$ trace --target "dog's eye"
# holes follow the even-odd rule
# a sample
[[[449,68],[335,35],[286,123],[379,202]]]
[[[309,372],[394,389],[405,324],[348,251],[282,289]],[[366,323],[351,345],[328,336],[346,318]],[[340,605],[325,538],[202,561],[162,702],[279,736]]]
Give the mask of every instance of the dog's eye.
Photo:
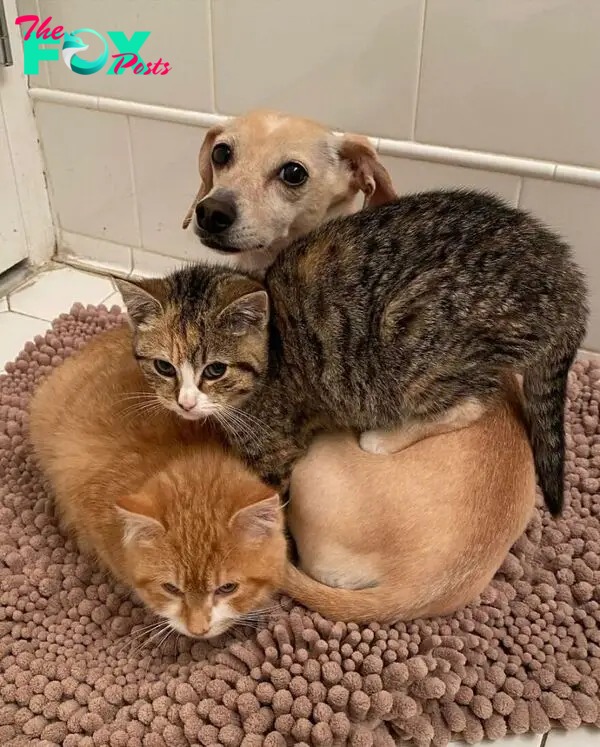
[[[229,595],[236,591],[238,587],[238,583],[231,582],[222,585],[216,589],[215,594],[221,596]]]
[[[289,162],[284,164],[279,173],[279,178],[287,185],[295,187],[304,184],[308,177],[308,173],[304,167],[300,163],[294,162]]]
[[[215,380],[221,378],[225,373],[227,369],[227,365],[223,363],[219,362],[215,362],[208,365],[204,368],[203,373],[203,377],[208,380]]]
[[[172,378],[176,376],[176,370],[174,366],[169,362],[165,360],[159,359],[155,359],[154,364],[155,370],[161,375],[167,377]]]
[[[212,151],[212,160],[214,164],[221,166],[227,164],[230,160],[232,155],[232,151],[229,145],[225,143],[220,143],[215,145]]]
[[[171,583],[163,583],[162,587],[164,591],[171,595],[179,597],[183,596],[183,591],[175,585]]]

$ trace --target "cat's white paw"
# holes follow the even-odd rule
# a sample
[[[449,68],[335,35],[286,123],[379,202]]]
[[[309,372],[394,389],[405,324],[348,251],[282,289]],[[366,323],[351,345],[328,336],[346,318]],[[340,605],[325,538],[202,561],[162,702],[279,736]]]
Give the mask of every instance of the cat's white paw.
[[[385,443],[385,438],[377,431],[366,431],[361,434],[359,438],[359,445],[362,450],[369,453],[385,455],[389,453]]]

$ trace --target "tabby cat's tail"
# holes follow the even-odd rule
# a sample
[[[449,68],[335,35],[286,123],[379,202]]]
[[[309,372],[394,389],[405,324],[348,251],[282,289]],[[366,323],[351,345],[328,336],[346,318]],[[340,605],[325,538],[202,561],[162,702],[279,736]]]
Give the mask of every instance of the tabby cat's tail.
[[[570,356],[553,365],[538,366],[529,370],[524,374],[523,383],[524,397],[530,437],[538,479],[548,508],[554,517],[562,512],[564,497],[564,465],[565,457],[564,412],[568,372],[574,356]]]
[[[356,590],[330,587],[314,579],[290,563],[287,563],[286,576],[282,591],[306,607],[332,620],[359,623],[368,623],[376,620],[380,622],[395,622],[415,617],[407,599],[405,609],[401,600],[392,598],[395,594],[397,598],[399,591],[391,592],[389,587],[381,586]]]

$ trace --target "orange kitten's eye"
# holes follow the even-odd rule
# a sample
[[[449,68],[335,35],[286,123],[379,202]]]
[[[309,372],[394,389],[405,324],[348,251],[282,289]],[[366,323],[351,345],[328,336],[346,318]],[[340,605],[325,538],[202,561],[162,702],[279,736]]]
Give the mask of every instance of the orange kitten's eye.
[[[222,596],[229,595],[236,591],[239,585],[233,582],[231,582],[222,585],[216,589],[215,594]]]
[[[172,595],[180,597],[183,596],[183,591],[175,585],[171,583],[163,583],[162,586],[163,590]]]
[[[210,380],[215,380],[221,378],[225,373],[227,369],[227,365],[223,363],[219,362],[215,362],[210,364],[205,367],[202,374],[205,379]]]
[[[165,360],[159,359],[154,359],[154,366],[157,372],[163,376],[172,378],[176,376],[176,370],[174,366],[169,362]]]

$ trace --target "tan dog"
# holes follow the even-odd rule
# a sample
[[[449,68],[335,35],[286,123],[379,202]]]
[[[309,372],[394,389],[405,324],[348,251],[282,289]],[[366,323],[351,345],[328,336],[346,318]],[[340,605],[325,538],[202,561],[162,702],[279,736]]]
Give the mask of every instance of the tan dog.
[[[405,620],[449,614],[476,598],[487,585],[532,516],[535,494],[535,473],[516,382],[507,381],[506,400],[484,414],[479,421],[464,429],[426,439],[394,455],[378,456],[361,451],[354,436],[328,433],[316,439],[307,456],[293,470],[288,519],[304,572],[289,564],[285,592],[328,618],[360,622]]]
[[[364,192],[364,205],[378,205],[394,199],[396,195],[389,175],[378,159],[375,150],[367,138],[355,135],[338,136],[323,126],[310,120],[261,109],[208,130],[199,154],[200,189],[184,220],[184,229],[192,222],[194,230],[205,245],[219,252],[236,255],[240,268],[264,271],[283,248],[296,238],[307,233],[328,219],[355,211],[358,192]]]

